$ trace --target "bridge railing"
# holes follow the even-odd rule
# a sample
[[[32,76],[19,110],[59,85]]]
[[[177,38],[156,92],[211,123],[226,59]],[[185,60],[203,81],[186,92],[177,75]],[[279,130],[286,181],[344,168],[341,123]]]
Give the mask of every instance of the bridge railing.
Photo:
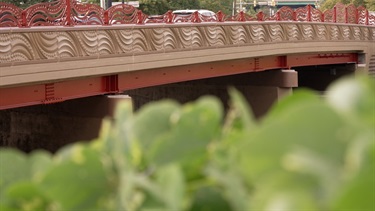
[[[23,10],[15,5],[3,2],[0,2],[0,27],[22,27],[45,26],[51,26],[98,25],[127,24],[169,23],[184,22],[192,22],[196,23],[203,22],[251,21],[288,21],[311,22],[325,22],[370,25],[375,25],[375,15],[369,13],[365,7],[361,6],[357,8],[353,4],[347,5],[340,3],[336,4],[332,9],[323,12],[310,5],[295,9],[286,6],[281,8],[273,16],[268,17],[262,11],[254,16],[250,16],[242,11],[232,17],[224,14],[219,10],[215,16],[208,16],[202,15],[197,12],[187,16],[179,16],[169,11],[155,19],[152,19],[141,11],[131,5],[121,4],[113,6],[105,10],[97,5],[93,4],[83,4],[75,0],[58,0],[53,2],[39,3],[31,6]]]

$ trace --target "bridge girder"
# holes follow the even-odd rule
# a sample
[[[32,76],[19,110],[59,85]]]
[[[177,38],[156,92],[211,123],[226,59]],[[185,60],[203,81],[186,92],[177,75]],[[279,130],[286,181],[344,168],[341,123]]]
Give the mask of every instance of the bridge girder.
[[[41,104],[48,104],[61,102],[66,100],[98,95],[111,94],[139,88],[154,86],[192,80],[239,74],[244,73],[258,72],[275,69],[289,69],[295,67],[304,66],[334,64],[354,63],[358,62],[358,53],[325,53],[323,54],[307,54],[270,56],[213,62],[153,69],[115,74],[103,76],[99,76],[63,81],[50,82],[42,84],[33,84],[22,86],[0,88],[0,110],[19,107]],[[279,87],[283,84],[275,84]]]

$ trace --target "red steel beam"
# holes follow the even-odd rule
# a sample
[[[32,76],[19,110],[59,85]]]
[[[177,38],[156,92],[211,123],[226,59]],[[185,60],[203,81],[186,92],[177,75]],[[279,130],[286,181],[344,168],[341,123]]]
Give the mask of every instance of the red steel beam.
[[[43,84],[38,84],[14,87],[8,87],[0,88],[0,110],[25,106],[54,103],[60,102],[66,100],[111,93],[139,88],[192,80],[222,76],[276,69],[284,69],[301,66],[319,65],[349,63],[357,63],[358,57],[356,53],[346,53],[344,54],[319,54],[274,56],[223,61],[171,67],[163,68],[151,69],[140,71],[121,73],[117,75],[91,77]]]

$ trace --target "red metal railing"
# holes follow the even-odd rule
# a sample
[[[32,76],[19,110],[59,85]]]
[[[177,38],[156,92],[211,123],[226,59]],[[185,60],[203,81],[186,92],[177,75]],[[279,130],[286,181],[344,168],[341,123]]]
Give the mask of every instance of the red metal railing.
[[[22,27],[63,25],[61,26],[88,25],[136,24],[157,23],[194,22],[194,23],[207,22],[242,21],[288,21],[311,22],[326,22],[356,24],[367,25],[375,25],[375,15],[370,15],[367,9],[362,6],[357,8],[351,4],[346,6],[340,3],[336,4],[334,8],[323,12],[309,5],[305,7],[294,9],[287,7],[281,7],[273,16],[267,17],[262,11],[253,16],[241,12],[233,16],[229,16],[224,14],[220,11],[213,16],[206,16],[196,12],[190,15],[184,16],[175,15],[170,11],[155,18],[149,17],[141,11],[129,5],[123,4],[113,6],[106,10],[94,4],[82,4],[74,0],[58,0],[53,2],[35,4],[23,10],[10,3],[0,2],[0,27]]]

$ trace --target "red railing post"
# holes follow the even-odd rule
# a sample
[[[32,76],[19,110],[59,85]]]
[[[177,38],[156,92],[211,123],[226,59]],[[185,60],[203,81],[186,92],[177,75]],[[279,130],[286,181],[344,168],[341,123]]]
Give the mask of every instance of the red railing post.
[[[260,12],[258,12],[256,16],[257,16],[257,20],[259,21],[263,21],[264,19],[264,14],[261,10]]]
[[[369,13],[367,9],[366,8],[366,12],[365,19],[366,17],[365,25],[369,25]]]
[[[108,11],[107,9],[104,13],[104,25],[109,25],[109,18]]]
[[[293,21],[297,21],[297,15],[295,10],[293,10],[293,18],[292,16]]]
[[[355,16],[356,14],[355,19],[355,24],[358,24],[359,22],[358,8],[356,6],[356,9]]]
[[[224,15],[222,11],[220,10],[217,12],[217,16],[218,22],[224,22]]]
[[[171,10],[169,10],[166,14],[166,23],[173,23],[173,14]]]
[[[143,14],[141,10],[137,10],[137,24],[143,24]]]
[[[280,21],[280,11],[277,11],[275,15],[276,15],[276,21]]]
[[[71,7],[71,3],[70,1],[72,0],[66,0],[66,22],[68,26],[71,26],[72,24],[71,9],[72,9]]]
[[[345,8],[345,23],[348,23],[348,10],[346,5]]]
[[[336,23],[337,17],[336,19],[337,14],[336,10],[337,12],[336,5],[333,9],[333,22]]]
[[[197,23],[202,22],[200,20],[198,11],[195,11],[193,14],[193,22]]]
[[[28,26],[27,25],[26,15],[26,11],[24,9],[21,14],[22,18],[21,26],[24,27]]]
[[[307,5],[307,13],[308,11],[307,17],[307,21],[310,22],[311,22],[311,15],[312,17],[311,11],[312,13],[311,8],[312,7],[309,3],[309,5]]]
[[[245,21],[245,16],[243,11],[240,11],[239,16],[239,20],[237,21]]]

